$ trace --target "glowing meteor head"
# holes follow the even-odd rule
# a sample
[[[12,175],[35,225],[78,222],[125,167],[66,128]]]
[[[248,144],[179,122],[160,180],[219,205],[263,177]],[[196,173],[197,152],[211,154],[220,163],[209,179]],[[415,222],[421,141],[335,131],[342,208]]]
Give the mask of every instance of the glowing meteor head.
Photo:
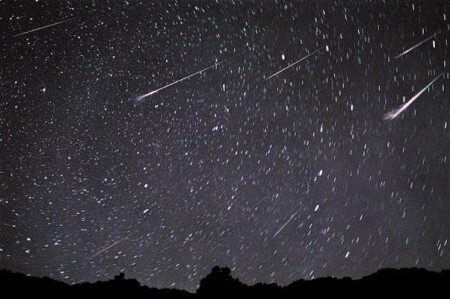
[[[389,112],[385,114],[384,113],[383,119],[386,120],[391,120],[395,119],[398,114],[397,115],[397,110],[395,110],[390,112]]]
[[[138,103],[142,102],[142,101],[144,97],[142,96],[138,96],[134,98],[134,102]]]

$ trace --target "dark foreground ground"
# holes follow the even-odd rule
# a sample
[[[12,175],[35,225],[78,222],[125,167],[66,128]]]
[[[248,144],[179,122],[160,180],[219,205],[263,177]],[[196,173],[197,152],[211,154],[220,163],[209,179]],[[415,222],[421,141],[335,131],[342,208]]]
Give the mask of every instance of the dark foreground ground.
[[[310,281],[300,280],[294,282],[287,286],[282,287],[275,284],[258,284],[251,286],[247,286],[231,276],[231,271],[227,268],[214,267],[211,272],[202,280],[196,293],[190,293],[185,291],[173,289],[158,289],[141,286],[137,280],[125,278],[123,274],[118,275],[112,280],[93,283],[84,283],[71,285],[48,278],[29,277],[25,275],[4,270],[0,270],[0,297],[5,298],[11,298],[24,295],[28,297],[47,297],[60,296],[69,297],[92,296],[138,298],[228,298],[232,297],[241,298],[307,298],[313,296],[338,296],[364,298],[369,297],[416,295],[423,297],[447,296],[450,289],[450,269],[438,273],[416,268],[395,270],[391,269],[384,269],[358,280],[353,280],[349,278],[338,279],[334,278],[321,278]]]

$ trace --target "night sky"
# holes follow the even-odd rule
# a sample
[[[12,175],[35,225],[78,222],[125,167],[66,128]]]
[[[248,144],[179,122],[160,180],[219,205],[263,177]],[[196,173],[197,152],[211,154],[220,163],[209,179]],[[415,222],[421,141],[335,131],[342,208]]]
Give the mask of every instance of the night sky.
[[[14,1],[0,1],[0,228],[0,268],[71,282],[106,280],[121,272],[149,286],[182,288],[192,291],[215,264],[232,268],[232,274],[246,283],[269,282],[287,284],[295,280],[330,276],[358,278],[386,267],[423,267],[434,271],[450,267],[450,133],[449,82],[450,4],[446,1],[222,1]],[[394,119],[386,119],[386,114],[400,108],[428,85],[424,91]]]

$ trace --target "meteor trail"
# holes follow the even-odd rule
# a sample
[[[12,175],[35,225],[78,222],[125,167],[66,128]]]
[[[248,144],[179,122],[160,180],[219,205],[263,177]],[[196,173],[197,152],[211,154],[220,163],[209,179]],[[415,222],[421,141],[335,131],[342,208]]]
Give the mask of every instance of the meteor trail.
[[[300,210],[300,209],[298,210],[293,214],[291,216],[280,228],[274,235],[273,238],[275,238],[290,222],[298,213]]]
[[[281,73],[297,64],[311,56],[316,54],[321,49],[317,49],[317,50],[311,53],[310,53],[302,58],[291,64],[275,73],[264,79],[267,80],[268,80],[273,77]]]
[[[393,110],[392,111],[385,114],[384,117],[385,120],[392,120],[394,119],[412,104],[412,103],[436,81],[444,74],[442,73],[435,78],[426,86],[415,95],[407,102],[400,106],[400,107]]]
[[[441,31],[438,32],[434,34],[422,41],[408,49],[400,54],[396,56],[395,55],[395,59],[397,59],[413,50],[418,47],[425,43],[434,37],[441,33]]]
[[[67,22],[68,22],[77,18],[79,17],[74,17],[69,19],[68,19],[54,23],[40,27],[24,32],[15,35],[12,37],[15,37],[28,34],[33,32],[37,31],[51,27]]]
[[[123,238],[117,241],[116,241],[110,245],[104,248],[93,255],[91,256],[91,260],[92,259],[106,251],[117,245],[122,242],[126,239],[129,239],[127,238],[131,235],[128,235]]]
[[[156,93],[171,86],[181,82],[190,78],[207,70],[214,67],[219,65],[220,64],[224,62],[222,61],[220,62],[218,62],[210,66],[191,74],[187,76],[177,80],[162,87],[145,94],[137,97],[136,100],[138,102],[143,100],[143,99]]]

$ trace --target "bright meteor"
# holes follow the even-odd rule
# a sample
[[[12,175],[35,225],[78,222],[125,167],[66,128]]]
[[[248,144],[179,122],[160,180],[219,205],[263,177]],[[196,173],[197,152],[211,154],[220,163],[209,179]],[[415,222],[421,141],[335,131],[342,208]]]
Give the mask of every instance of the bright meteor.
[[[300,209],[298,210],[293,214],[291,216],[279,229],[274,235],[272,238],[275,238],[292,220],[292,219],[296,217],[295,216],[299,213]]]
[[[385,120],[392,120],[394,119],[410,106],[416,99],[440,78],[443,74],[442,72],[440,75],[439,75],[435,78],[426,86],[415,95],[407,102],[399,107],[385,114],[384,117]]]
[[[268,80],[273,77],[276,76],[281,73],[297,64],[311,56],[315,55],[316,53],[320,51],[320,49],[317,49],[317,50],[305,56],[291,64],[275,73],[264,79],[267,80]]]
[[[92,259],[106,251],[112,248],[125,240],[129,238],[130,235],[128,235],[123,238],[117,241],[116,241],[110,245],[102,249],[90,257]]]
[[[64,20],[54,23],[40,27],[24,32],[15,35],[12,37],[15,37],[28,34],[34,32],[51,27],[67,22],[68,22],[77,18],[78,17],[74,17],[69,19]]]
[[[440,31],[434,34],[422,41],[408,49],[400,54],[396,56],[395,55],[395,59],[397,59],[413,50],[418,47],[430,40],[442,32]]]
[[[188,79],[207,70],[219,65],[220,64],[224,62],[222,61],[214,64],[198,71],[187,76],[177,80],[164,86],[150,92],[137,97],[136,100],[138,102],[142,101],[143,99],[156,93],[169,87]]]

